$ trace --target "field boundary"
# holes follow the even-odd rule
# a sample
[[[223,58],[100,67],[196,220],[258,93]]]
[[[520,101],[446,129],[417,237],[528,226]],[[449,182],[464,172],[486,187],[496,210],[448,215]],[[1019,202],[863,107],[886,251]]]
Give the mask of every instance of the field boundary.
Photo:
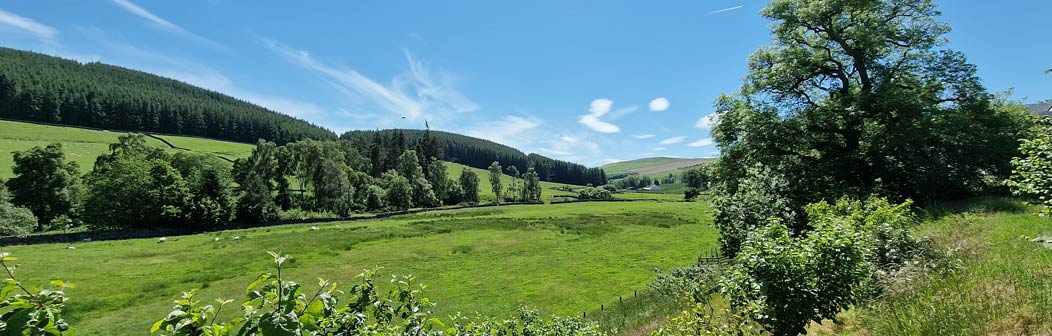
[[[542,202],[516,202],[472,204],[445,207],[423,208],[377,213],[364,216],[286,220],[257,224],[252,224],[232,222],[213,229],[188,229],[166,228],[133,229],[41,234],[22,236],[12,236],[0,237],[0,246],[33,245],[59,243],[71,243],[89,240],[94,241],[104,241],[180,236],[223,231],[300,224],[336,222],[351,222],[389,218],[390,217],[440,211],[520,205],[551,205],[588,202],[633,202],[638,200],[608,199],[604,200],[578,200],[546,203]]]

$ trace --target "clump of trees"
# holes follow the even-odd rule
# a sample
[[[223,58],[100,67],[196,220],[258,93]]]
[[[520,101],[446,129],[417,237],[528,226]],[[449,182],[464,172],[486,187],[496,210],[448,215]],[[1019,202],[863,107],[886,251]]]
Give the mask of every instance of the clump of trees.
[[[107,154],[99,156],[89,173],[81,176],[75,163],[66,161],[59,143],[15,153],[14,178],[1,184],[0,192],[0,234],[13,235],[62,228],[85,223],[94,228],[114,229],[164,227],[184,229],[207,229],[235,220],[252,223],[276,221],[286,214],[314,213],[330,216],[348,216],[353,213],[440,206],[444,204],[474,203],[479,201],[479,178],[472,170],[465,170],[456,178],[447,177],[446,165],[434,156],[426,157],[419,153],[435,153],[434,143],[424,140],[414,149],[404,148],[394,161],[381,163],[385,170],[375,171],[371,160],[349,141],[319,141],[308,139],[279,146],[275,142],[259,141],[250,156],[235,161],[233,166],[213,155],[189,152],[170,152],[148,145],[143,135],[129,134],[120,137]],[[528,170],[515,184],[523,186],[507,199],[540,199],[540,184],[535,172]]]
[[[493,193],[497,195],[498,203],[502,201],[519,202],[541,202],[542,188],[539,177],[533,167],[528,168],[525,174],[520,175],[518,169],[513,166],[508,167],[508,173],[512,178],[510,186],[506,190],[502,181],[503,173],[499,162],[495,161],[488,167],[489,175],[489,180]]]
[[[553,159],[537,154],[525,154],[517,149],[482,139],[442,131],[393,129],[377,131],[357,130],[344,133],[341,138],[355,144],[359,149],[379,143],[374,150],[366,151],[375,164],[385,162],[384,157],[399,156],[403,148],[416,147],[422,158],[433,157],[441,160],[463,164],[474,168],[485,169],[494,161],[501,162],[509,171],[512,166],[521,173],[533,167],[540,180],[577,185],[593,184],[602,185],[607,183],[607,176],[601,168],[589,168],[579,164]],[[420,152],[419,147],[433,148],[431,152]],[[426,166],[425,161],[421,159],[422,166]]]

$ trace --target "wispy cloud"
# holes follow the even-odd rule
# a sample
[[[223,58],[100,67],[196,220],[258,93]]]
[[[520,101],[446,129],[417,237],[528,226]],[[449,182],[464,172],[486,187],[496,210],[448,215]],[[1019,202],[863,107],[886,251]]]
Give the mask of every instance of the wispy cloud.
[[[714,11],[708,13],[709,15],[723,13],[732,11],[743,8],[743,5],[738,5],[740,6],[736,6],[722,9]]]
[[[662,97],[658,97],[649,102],[648,106],[651,111],[659,112],[666,111],[670,107],[670,103],[667,98]]]
[[[706,138],[687,144],[687,146],[692,147],[702,147],[711,145],[715,142],[710,138]]]
[[[636,139],[647,139],[655,137],[655,135],[653,134],[639,134],[631,136]]]
[[[638,110],[639,106],[634,105],[622,108],[613,111],[608,114],[609,120],[616,120],[622,117],[632,113]]]
[[[614,101],[603,98],[592,100],[589,110],[589,114],[581,115],[579,119],[579,122],[592,130],[603,133],[616,133],[620,132],[620,128],[616,125],[602,120],[601,119],[605,114],[609,113]]]
[[[675,136],[677,137],[673,137],[665,139],[660,142],[660,144],[665,145],[675,144],[680,143],[684,141],[689,137],[685,136]]]
[[[195,41],[201,43],[217,48],[225,49],[225,47],[213,41],[193,33],[180,26],[160,17],[145,9],[133,3],[129,0],[112,0],[114,4],[126,11],[147,20],[162,29],[185,37]]]
[[[695,128],[704,129],[710,129],[714,127],[719,121],[720,115],[717,111],[716,113],[712,113],[702,117],[698,119],[694,126]]]
[[[24,31],[49,44],[57,44],[57,38],[59,31],[52,27],[39,23],[34,20],[11,13],[6,11],[0,10],[0,25],[5,25]]]
[[[522,137],[523,133],[536,128],[542,124],[541,120],[531,117],[513,116],[509,115],[499,120],[483,122],[476,124],[464,132],[468,135],[512,146],[521,146],[520,139],[529,137]]]
[[[418,122],[426,120],[442,123],[449,120],[454,114],[475,111],[480,107],[446,83],[434,80],[425,63],[418,61],[407,50],[405,53],[409,68],[409,72],[392,79],[390,84],[382,84],[364,75],[353,69],[327,64],[317,60],[307,51],[291,49],[271,40],[263,40],[264,45],[276,54],[295,64],[322,76],[331,87],[343,94],[355,104],[364,107],[377,107],[395,116]]]

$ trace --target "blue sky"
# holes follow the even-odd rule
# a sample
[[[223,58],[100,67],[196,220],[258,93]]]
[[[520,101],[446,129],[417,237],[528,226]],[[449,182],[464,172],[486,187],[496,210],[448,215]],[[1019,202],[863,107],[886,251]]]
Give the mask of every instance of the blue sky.
[[[422,128],[426,119],[433,128],[483,137],[531,152],[591,165],[650,156],[705,157],[718,154],[705,125],[715,97],[738,88],[749,53],[770,42],[769,22],[757,15],[764,1],[720,0],[649,1],[341,1],[298,3],[271,1],[161,1],[129,0],[67,1],[10,0],[0,3],[0,45],[86,61],[99,61],[154,73],[220,91],[340,132],[351,129]],[[1012,98],[1029,101],[1052,98],[1052,77],[1042,73],[1052,66],[1052,1],[981,1],[940,0],[943,19],[954,27],[948,47],[965,52],[991,91],[1015,90]]]

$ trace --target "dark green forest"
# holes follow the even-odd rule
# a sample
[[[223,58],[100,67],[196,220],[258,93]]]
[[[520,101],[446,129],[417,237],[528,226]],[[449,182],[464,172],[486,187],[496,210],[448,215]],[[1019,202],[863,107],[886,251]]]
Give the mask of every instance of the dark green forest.
[[[607,178],[604,171],[599,168],[589,168],[579,164],[554,159],[532,153],[528,155],[514,148],[486,140],[453,133],[438,131],[430,131],[429,141],[434,141],[437,151],[428,155],[447,161],[463,164],[474,168],[487,169],[492,162],[497,161],[506,167],[514,166],[519,171],[525,172],[529,167],[533,167],[543,181],[580,185],[591,184],[597,186],[606,184]],[[355,147],[360,149],[363,153],[370,153],[374,168],[382,170],[383,165],[379,163],[384,161],[382,147],[399,154],[398,148],[415,147],[425,138],[426,130],[391,129],[392,130],[369,131],[357,130],[344,133],[340,138],[356,143]],[[364,150],[370,146],[379,148]]]
[[[275,112],[226,95],[148,73],[100,63],[82,63],[32,52],[0,48],[0,118],[102,128],[199,136],[250,143],[263,139],[282,144],[304,139],[331,140],[336,137],[332,132],[302,120]]]

